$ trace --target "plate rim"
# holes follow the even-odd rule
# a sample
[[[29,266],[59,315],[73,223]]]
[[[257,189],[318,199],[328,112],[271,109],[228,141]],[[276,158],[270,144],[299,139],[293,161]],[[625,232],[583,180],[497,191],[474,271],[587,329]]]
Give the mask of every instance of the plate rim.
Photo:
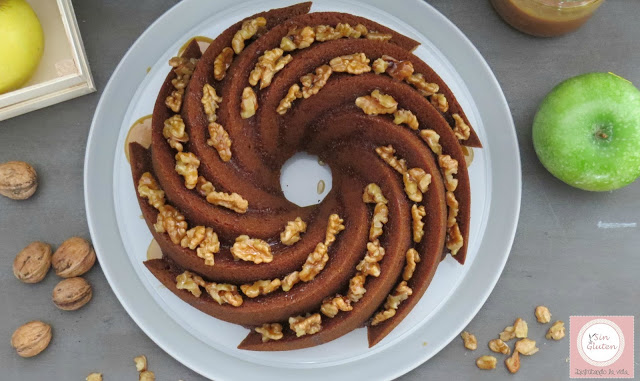
[[[185,34],[189,29],[209,16],[210,12],[201,12],[198,21],[192,17],[197,9],[220,9],[227,5],[251,0],[220,0],[214,3],[203,0],[185,0],[172,7],[149,26],[124,55],[111,76],[97,105],[87,141],[84,168],[84,197],[88,225],[103,272],[112,290],[129,315],[151,340],[179,362],[206,377],[214,376],[217,380],[231,378],[237,374],[221,371],[217,374],[197,361],[198,353],[192,348],[172,348],[172,340],[178,339],[183,328],[174,322],[155,302],[142,312],[136,305],[140,297],[153,301],[144,287],[132,290],[116,282],[116,278],[125,274],[118,274],[106,258],[110,246],[122,243],[117,227],[112,232],[99,235],[98,209],[105,214],[100,215],[101,219],[108,215],[115,222],[112,188],[113,152],[107,151],[107,160],[96,156],[105,140],[105,120],[111,119],[106,111],[112,103],[127,105],[130,98],[124,97],[114,101],[112,96],[115,90],[134,89],[129,93],[132,97],[144,75],[139,75],[140,81],[131,81],[124,85],[116,83],[126,66],[135,66],[137,48],[146,43],[154,36],[165,36],[171,41],[180,33]],[[424,34],[417,22],[420,14],[427,13],[446,29],[463,45],[461,49],[446,49],[436,41],[444,37],[429,35],[429,39],[454,66],[459,76],[464,80],[465,76],[461,73],[459,57],[469,59],[476,62],[475,71],[483,72],[483,78],[498,97],[492,99],[493,112],[499,119],[501,114],[506,125],[506,136],[501,137],[506,143],[503,148],[512,149],[511,172],[505,180],[511,180],[515,193],[501,200],[503,213],[511,207],[511,213],[507,212],[506,224],[500,227],[502,242],[497,243],[503,253],[497,263],[492,263],[491,279],[485,280],[486,288],[474,294],[474,308],[462,311],[465,317],[438,341],[438,345],[432,346],[422,354],[402,365],[376,371],[377,377],[395,378],[412,370],[436,354],[454,338],[476,315],[494,288],[507,261],[515,236],[519,215],[522,187],[520,157],[514,123],[504,94],[495,76],[487,63],[475,47],[455,25],[431,5],[421,0],[401,0],[407,5],[399,7],[391,5],[383,0],[369,0],[369,4],[399,19]],[[292,375],[300,372],[310,379],[309,370],[290,368],[275,368],[244,361],[211,348],[222,356],[224,361],[237,362],[247,369],[267,375],[281,372]],[[171,19],[180,15],[189,16],[194,22],[180,28],[163,28]],[[167,315],[164,323],[177,329],[167,333],[153,324],[159,320],[157,313]],[[107,176],[95,176],[93,170],[101,158],[107,164]],[[455,309],[454,300],[455,294],[465,290],[458,289],[443,304],[440,314],[448,307]],[[467,277],[481,274],[487,276],[480,263],[467,273]],[[383,362],[382,352],[365,359],[369,364]],[[487,216],[489,222],[496,206],[493,196]],[[339,369],[349,364],[323,368],[323,375],[327,377],[327,370]],[[483,109],[474,97],[481,119],[485,119]],[[480,243],[479,251],[486,245],[487,229]],[[96,196],[106,189],[107,193],[106,201]],[[279,3],[293,4],[299,1],[284,0]],[[157,47],[158,55],[163,54],[166,49]],[[501,176],[501,171],[492,171],[493,176]],[[398,342],[395,346],[407,344],[405,339]],[[116,132],[112,140],[118,141]],[[412,13],[405,9],[417,10]],[[97,205],[96,200],[103,204]],[[124,107],[122,113],[127,113]]]

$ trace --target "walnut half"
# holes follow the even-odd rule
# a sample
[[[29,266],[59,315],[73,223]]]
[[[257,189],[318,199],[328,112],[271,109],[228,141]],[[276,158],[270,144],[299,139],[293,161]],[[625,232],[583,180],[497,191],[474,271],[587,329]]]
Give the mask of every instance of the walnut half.
[[[237,237],[235,242],[231,249],[231,252],[234,258],[253,262],[257,264],[264,263],[270,263],[273,259],[270,245],[266,242],[260,239],[252,238],[246,235],[242,235]]]
[[[299,216],[293,221],[289,221],[285,227],[284,231],[280,235],[280,239],[283,244],[290,246],[294,244],[300,240],[300,234],[306,232],[307,225]]]
[[[277,323],[266,323],[261,326],[255,328],[255,332],[262,334],[262,342],[267,342],[270,340],[279,340],[283,338],[282,325]]]
[[[290,329],[295,332],[297,337],[314,334],[318,332],[322,329],[322,319],[320,313],[316,313],[312,315],[308,314],[304,317],[302,316],[290,317],[289,320]]]
[[[356,105],[363,110],[366,115],[393,114],[397,109],[398,103],[392,96],[384,94],[378,90],[374,90],[370,95],[358,97],[355,102]]]

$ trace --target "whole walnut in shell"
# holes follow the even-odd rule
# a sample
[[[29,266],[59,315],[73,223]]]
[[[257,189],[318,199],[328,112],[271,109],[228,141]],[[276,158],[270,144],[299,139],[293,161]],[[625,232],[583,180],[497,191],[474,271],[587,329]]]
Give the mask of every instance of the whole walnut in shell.
[[[56,285],[52,293],[53,303],[59,308],[66,311],[71,311],[79,309],[90,301],[92,297],[92,287],[86,280],[80,277],[75,277],[62,280]]]
[[[95,253],[89,242],[79,237],[72,237],[62,243],[55,252],[52,257],[52,265],[57,275],[64,278],[69,278],[79,276],[89,271],[94,264],[96,259]]]
[[[51,265],[51,246],[43,242],[36,241],[31,243],[19,252],[15,258],[13,264],[13,272],[17,279],[25,283],[37,283],[43,280],[48,272]]]
[[[16,350],[19,356],[27,358],[35,356],[42,352],[49,344],[52,337],[51,325],[38,321],[31,321],[18,328],[13,334],[11,338],[11,344]]]
[[[2,195],[15,200],[22,200],[27,199],[35,193],[38,185],[37,174],[34,168],[26,162],[16,161],[11,161],[1,164],[0,165],[0,195]]]

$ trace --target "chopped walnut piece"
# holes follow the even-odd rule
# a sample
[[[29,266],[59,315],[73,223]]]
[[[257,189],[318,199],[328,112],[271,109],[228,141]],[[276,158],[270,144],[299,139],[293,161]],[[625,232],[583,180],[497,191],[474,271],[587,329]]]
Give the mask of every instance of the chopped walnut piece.
[[[402,81],[410,78],[414,71],[413,64],[409,61],[402,61],[398,60],[393,57],[387,55],[383,55],[382,57],[377,59],[374,63],[374,72],[378,74],[386,73],[393,78],[397,80]]]
[[[356,39],[365,36],[369,33],[366,27],[362,24],[358,24],[354,27],[352,27],[347,23],[338,23],[335,29],[339,33],[344,37]]]
[[[198,168],[200,164],[200,160],[193,153],[179,152],[175,156],[176,163],[175,165],[175,169],[177,173],[184,177],[184,181],[186,189],[194,189],[196,186],[198,178]]]
[[[369,115],[388,114],[393,114],[397,109],[398,103],[392,96],[381,93],[379,90],[374,90],[370,95],[358,97],[355,102],[356,105],[363,110],[365,114]]]
[[[280,279],[276,279],[270,280],[261,280],[257,281],[252,284],[245,284],[240,286],[241,290],[246,296],[250,298],[254,298],[260,295],[265,295],[275,291],[279,289],[281,285]]]
[[[235,242],[231,249],[231,253],[235,259],[240,259],[244,261],[250,261],[257,264],[264,263],[270,263],[273,259],[270,245],[266,242],[260,239],[252,238],[246,235],[242,235],[237,237]]]
[[[312,315],[308,314],[304,317],[302,316],[290,317],[289,320],[290,329],[295,332],[297,337],[314,334],[320,331],[322,328],[321,324],[322,320],[321,316],[318,312]]]
[[[184,248],[188,248],[192,250],[195,250],[205,238],[205,234],[206,228],[203,226],[197,226],[186,231],[186,235],[181,239],[180,245]]]
[[[367,257],[363,258],[356,267],[356,270],[363,274],[363,275],[368,276],[378,277],[381,272],[380,265],[376,261],[372,261]]]
[[[171,82],[175,89],[165,100],[165,105],[170,108],[174,112],[179,112],[181,107],[185,89],[192,75],[198,60],[194,58],[189,59],[184,57],[174,57],[169,60],[169,64],[174,68],[173,72],[177,75]]]
[[[303,49],[309,47],[315,40],[315,32],[313,27],[306,26],[302,28],[295,27],[289,30],[287,36],[283,37],[281,41],[280,48],[286,51],[292,51],[298,49]]]
[[[423,169],[419,168],[413,168],[408,170],[403,173],[403,179],[405,192],[410,200],[417,202],[421,202],[423,197],[422,196],[428,189],[431,182],[431,175],[426,173]]]
[[[148,370],[139,373],[139,381],[155,381],[155,376],[154,372]]]
[[[214,78],[220,82],[226,76],[226,72],[230,66],[233,60],[234,53],[233,49],[229,47],[225,47],[218,56],[214,59]]]
[[[515,337],[518,338],[526,338],[528,335],[528,327],[527,322],[520,318],[517,318],[515,321],[513,326],[514,328]]]
[[[390,65],[391,64],[382,58],[378,58],[373,62],[372,67],[374,73],[379,74],[385,73],[387,69]]]
[[[346,297],[339,294],[332,298],[330,297],[324,299],[320,309],[322,313],[328,317],[332,318],[336,316],[339,311],[352,311],[353,307],[350,300]]]
[[[230,194],[226,193],[213,191],[207,194],[206,199],[209,203],[227,208],[232,210],[238,213],[245,213],[248,208],[248,201],[243,198],[239,194],[235,193]]]
[[[313,95],[317,94],[326,84],[328,80],[332,73],[332,68],[328,65],[323,65],[315,69],[315,73],[310,73],[303,76],[300,79],[302,86],[302,91],[301,89],[302,96],[306,99]]]
[[[176,277],[176,288],[186,290],[192,293],[195,297],[199,297],[202,293],[199,287],[205,287],[206,285],[205,281],[199,276],[192,273],[188,271],[184,271],[184,272]]]
[[[369,32],[366,36],[367,39],[386,42],[390,40],[392,37],[392,35],[378,32]]]
[[[376,153],[389,165],[398,172],[402,174],[406,172],[407,168],[406,161],[403,159],[399,159],[394,155],[396,151],[391,144],[387,146],[382,146],[375,149]]]
[[[450,228],[456,223],[456,219],[459,211],[459,204],[453,192],[447,191],[446,194],[446,203],[449,209],[447,221],[447,227]]]
[[[439,91],[439,85],[435,83],[430,83],[426,82],[423,74],[417,73],[419,74],[412,74],[410,77],[406,78],[406,81],[419,91],[423,96],[427,97],[433,95]]]
[[[274,49],[265,51],[262,56],[259,57],[257,62],[249,77],[249,82],[252,86],[256,86],[260,81],[260,90],[270,85],[275,74],[287,65],[294,58],[290,55],[283,56],[283,50],[279,48]]]
[[[157,217],[157,220],[154,226],[157,233],[168,233],[171,240],[174,244],[179,244],[186,233],[188,226],[184,216],[172,206],[168,205],[163,205],[159,210]]]
[[[205,197],[210,193],[215,191],[215,188],[212,183],[206,180],[203,176],[199,176],[198,181],[196,186],[196,190],[204,197]]]
[[[344,220],[337,214],[333,214],[329,216],[328,225],[326,231],[325,240],[324,244],[329,247],[335,240],[337,234],[345,229]]]
[[[442,155],[442,147],[439,143],[440,136],[433,130],[429,129],[425,129],[420,131],[420,136],[427,144],[435,155]]]
[[[522,338],[515,343],[515,346],[514,351],[516,351],[520,353],[520,354],[527,355],[527,356],[532,355],[538,352],[539,348],[536,347],[536,343],[535,341],[528,338]]]
[[[228,132],[225,130],[223,126],[215,122],[209,122],[208,129],[210,137],[207,141],[207,145],[214,147],[217,151],[222,161],[227,162],[231,159],[232,155],[231,149],[232,141],[229,136]]]
[[[470,127],[466,124],[464,120],[459,114],[455,113],[452,116],[455,122],[454,135],[460,140],[467,140],[470,136]]]
[[[394,118],[393,122],[398,125],[403,124],[403,123],[410,127],[413,130],[418,130],[419,126],[419,123],[415,114],[408,110],[400,109],[393,114]]]
[[[255,332],[262,334],[262,342],[267,342],[270,340],[279,340],[283,338],[282,325],[278,323],[266,323],[261,326],[255,328]]]
[[[369,183],[365,188],[363,195],[363,202],[368,203],[382,203],[386,204],[388,202],[382,193],[381,189],[378,185],[374,183]]]
[[[146,356],[142,355],[134,358],[134,364],[135,362],[136,369],[138,372],[142,372],[147,370],[147,360]]]
[[[300,240],[300,233],[306,233],[307,225],[299,216],[293,221],[289,221],[286,226],[284,230],[280,235],[280,239],[282,243],[288,246],[292,245]]]
[[[388,222],[388,207],[383,203],[377,203],[374,209],[371,225],[369,233],[369,240],[373,241],[382,235],[383,231],[383,225]]]
[[[438,158],[440,168],[441,168],[444,173],[445,181],[445,187],[447,190],[452,192],[456,190],[459,181],[452,176],[458,173],[458,162],[449,155],[440,155]]]
[[[196,250],[197,257],[204,259],[204,264],[207,266],[213,266],[215,263],[214,258],[214,254],[220,251],[220,243],[217,235],[212,228],[206,228],[204,234],[204,239],[200,243]]]
[[[420,262],[420,257],[418,252],[413,248],[409,248],[406,253],[406,264],[403,271],[403,280],[408,281],[412,278],[416,267],[416,264]]]
[[[163,190],[161,190],[157,182],[153,176],[150,172],[143,173],[138,182],[138,192],[141,198],[147,198],[148,202],[152,206],[157,209],[161,208],[165,203],[165,195]]]
[[[432,105],[441,112],[444,113],[448,111],[449,107],[446,97],[443,94],[437,93],[432,95],[429,98]]]
[[[328,248],[324,243],[320,242],[316,246],[313,252],[309,254],[299,273],[299,278],[304,282],[308,282],[314,279],[317,274],[321,272],[324,268],[329,258],[328,253]]]
[[[302,97],[302,93],[298,84],[293,84],[289,89],[286,96],[280,101],[279,105],[276,110],[278,114],[283,115],[291,108],[294,100]]]
[[[507,368],[512,374],[517,372],[520,368],[520,361],[519,352],[515,350],[512,356],[505,359],[505,364]]]
[[[490,341],[489,341],[488,345],[490,349],[494,352],[503,354],[508,355],[512,352],[510,348],[503,340],[499,339],[494,339]]]
[[[464,244],[464,240],[460,231],[459,225],[457,223],[447,230],[447,241],[446,243],[447,247],[450,251],[451,255],[455,256]]]
[[[500,339],[505,342],[506,342],[515,338],[515,330],[513,326],[507,326],[499,335]]]
[[[363,53],[358,53],[336,57],[330,60],[330,64],[331,68],[334,72],[346,72],[350,74],[359,75],[371,71],[371,67],[369,65],[370,59]]]
[[[335,40],[339,39],[344,36],[334,28],[328,25],[319,25],[315,27],[315,40],[321,42]]]
[[[375,315],[371,323],[372,326],[374,326],[385,320],[386,320],[394,316],[396,311],[401,303],[409,297],[412,293],[412,289],[408,287],[406,281],[401,281],[396,287],[393,293],[388,295],[384,307],[385,310]]]
[[[292,287],[296,284],[300,282],[300,278],[299,273],[298,271],[294,271],[286,276],[282,279],[281,284],[283,291],[287,292],[291,290]]]
[[[472,350],[476,350],[477,348],[477,341],[476,336],[466,331],[461,332],[461,337],[464,343],[464,347],[467,349]]]
[[[497,358],[493,356],[485,355],[480,357],[476,360],[476,364],[478,368],[485,370],[495,369],[497,364]]]
[[[537,306],[535,310],[535,315],[539,323],[545,324],[550,322],[552,316],[549,310],[546,306]]]
[[[372,319],[370,324],[371,326],[375,326],[391,318],[396,315],[396,310],[394,309],[389,309],[387,310],[383,310],[375,314]]]
[[[347,297],[350,301],[354,303],[358,301],[363,297],[366,292],[364,285],[366,277],[364,274],[358,272],[350,279],[348,292]]]
[[[548,330],[545,336],[547,339],[560,340],[565,337],[565,329],[564,322],[562,321],[556,321]]]
[[[263,17],[258,17],[251,20],[247,20],[242,23],[241,29],[236,32],[232,40],[231,44],[233,49],[236,54],[240,54],[243,50],[245,46],[245,41],[250,39],[258,32],[259,28],[266,26],[266,19]]]
[[[170,146],[174,149],[178,151],[183,151],[183,147],[182,143],[185,143],[189,141],[189,137],[185,130],[185,125],[180,115],[175,115],[165,120],[163,130],[163,135],[167,140]]]
[[[205,113],[210,123],[217,121],[216,111],[219,107],[219,104],[222,102],[223,98],[217,95],[216,91],[214,87],[207,83],[203,87],[203,95],[201,101],[203,105]]]
[[[424,235],[424,227],[425,223],[421,219],[426,216],[426,208],[422,205],[418,206],[417,204],[414,204],[411,209],[412,221],[412,225],[413,241],[416,243],[420,243]]]
[[[221,305],[226,303],[231,305],[235,307],[240,307],[243,303],[243,299],[237,289],[237,286],[229,284],[207,283],[205,286],[206,291],[217,303]]]
[[[247,119],[255,115],[255,113],[258,108],[257,96],[254,91],[251,87],[245,87],[242,94],[241,107],[240,115],[243,119]]]

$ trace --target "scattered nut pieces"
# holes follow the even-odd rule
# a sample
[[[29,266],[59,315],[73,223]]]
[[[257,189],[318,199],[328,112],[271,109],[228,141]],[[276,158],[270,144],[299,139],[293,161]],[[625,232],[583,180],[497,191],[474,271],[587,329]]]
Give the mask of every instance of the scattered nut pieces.
[[[398,172],[403,175],[407,170],[407,165],[405,159],[400,159],[394,155],[396,151],[391,144],[387,146],[380,146],[375,149],[376,153],[390,166]]]
[[[284,231],[280,235],[280,239],[283,244],[290,246],[296,243],[301,239],[300,234],[306,232],[307,224],[298,216],[294,221],[289,221],[285,227]]]
[[[194,274],[189,271],[185,271],[176,277],[176,288],[186,290],[196,297],[200,297],[202,293],[200,287],[205,287],[206,284],[202,277]]]
[[[425,78],[423,74],[417,73],[419,74],[413,74],[404,80],[410,84],[420,92],[423,96],[427,97],[433,95],[439,91],[439,85],[435,83],[428,83]]]
[[[258,108],[257,96],[254,91],[251,87],[245,87],[242,94],[241,103],[241,109],[240,114],[242,119],[246,119],[250,118],[255,115],[255,113]]]
[[[165,204],[165,194],[163,190],[159,186],[156,180],[150,172],[144,172],[141,176],[138,182],[138,186],[137,190],[141,198],[147,198],[149,204],[153,206],[154,208],[159,209]]]
[[[528,338],[524,338],[519,340],[515,343],[515,346],[514,351],[520,352],[521,354],[529,356],[534,354],[538,352],[539,348],[536,347],[536,343],[535,341]]]
[[[330,60],[329,64],[334,72],[345,72],[351,74],[357,75],[372,71],[369,65],[370,59],[363,53],[357,53],[353,54],[336,57]]]
[[[287,113],[287,112],[292,106],[294,100],[302,97],[302,93],[298,84],[293,84],[289,89],[285,97],[280,101],[279,105],[276,110],[279,115],[283,115]]]
[[[31,321],[19,327],[13,334],[11,338],[11,346],[16,349],[18,355],[26,358],[35,356],[42,352],[50,343],[52,336],[51,325],[38,321]]]
[[[315,32],[313,27],[306,26],[302,28],[295,27],[289,30],[287,36],[283,37],[280,44],[280,48],[286,51],[292,51],[296,49],[303,49],[309,47],[315,40]]]
[[[439,143],[440,135],[433,130],[429,129],[425,129],[420,131],[420,136],[427,144],[430,148],[434,154],[438,155],[438,156],[442,154],[442,147]]]
[[[512,356],[505,359],[505,364],[510,373],[516,373],[520,368],[520,361],[519,352],[515,350]]]
[[[163,205],[159,210],[154,228],[159,233],[167,233],[174,244],[179,244],[186,235],[188,225],[184,216],[175,208],[169,205]]]
[[[177,114],[165,120],[163,127],[163,135],[167,141],[170,147],[180,152],[183,151],[183,143],[189,142],[189,137],[185,130],[186,126],[182,118],[179,114]]]
[[[470,128],[459,115],[460,114],[455,113],[451,115],[455,121],[455,125],[454,132],[455,136],[460,140],[467,140],[470,136]]]
[[[404,123],[408,126],[413,130],[418,130],[419,126],[418,120],[415,114],[409,110],[401,109],[396,111],[393,115],[394,115],[394,121],[393,119],[394,124],[399,125]]]
[[[80,277],[76,277],[63,280],[56,285],[52,293],[52,298],[55,305],[61,310],[70,311],[76,310],[82,307],[90,301],[92,297],[92,287],[86,280]]]
[[[346,297],[338,294],[334,297],[329,297],[323,300],[323,304],[321,306],[321,312],[326,316],[332,318],[336,316],[339,311],[352,311],[353,307],[350,300]]]
[[[466,331],[461,332],[461,337],[464,343],[464,347],[467,349],[472,350],[476,350],[477,348],[477,341],[476,336]]]
[[[308,314],[304,317],[302,316],[290,317],[289,320],[290,329],[295,332],[297,337],[314,334],[318,332],[322,329],[322,319],[320,313],[316,313],[312,315]]]
[[[494,352],[503,354],[508,355],[512,352],[510,348],[503,340],[499,339],[494,339],[490,341],[489,341],[488,345],[490,349]]]
[[[242,23],[241,29],[236,32],[232,40],[231,44],[233,49],[236,54],[240,54],[243,50],[245,46],[245,41],[250,39],[258,32],[259,28],[266,26],[267,20],[263,17],[258,17],[254,19],[247,20]]]
[[[485,355],[480,357],[476,360],[476,364],[478,368],[485,370],[495,369],[497,364],[497,360],[495,356]]]
[[[276,73],[284,68],[293,59],[291,55],[283,56],[283,50],[279,48],[265,51],[262,56],[259,57],[254,69],[251,72],[249,78],[249,85],[256,86],[259,81],[261,90],[270,85]]]
[[[412,278],[416,267],[416,264],[420,262],[420,257],[418,252],[413,248],[409,248],[406,253],[406,263],[403,272],[403,280],[408,281]]]
[[[258,264],[263,263],[270,263],[273,259],[270,245],[266,242],[260,239],[251,238],[245,234],[237,237],[234,244],[231,249],[231,253],[236,259],[240,259],[244,261],[250,261]]]
[[[552,316],[549,310],[546,306],[537,306],[535,310],[535,315],[539,323],[545,324],[550,322]]]
[[[137,372],[142,372],[147,370],[147,359],[145,355],[141,355],[134,358],[134,362],[136,367]]]
[[[266,323],[261,326],[255,328],[255,332],[262,334],[262,342],[267,342],[270,340],[278,340],[282,339],[283,335],[282,330],[282,325],[277,323],[268,324],[270,323]]]
[[[31,243],[19,252],[15,258],[13,264],[13,272],[16,278],[25,283],[37,283],[43,280],[47,274],[51,265],[51,246],[43,242],[36,241]]]
[[[499,334],[500,340],[506,342],[515,338],[515,330],[513,326],[508,326]]]
[[[527,322],[520,318],[517,318],[514,322],[514,326],[513,324],[515,336],[517,338],[526,338],[528,335],[528,327]]]
[[[36,191],[38,184],[37,174],[34,168],[28,163],[19,161],[12,161],[0,164],[0,194],[14,200],[24,200],[30,198]]]
[[[155,381],[155,376],[154,372],[146,370],[148,371],[139,372],[139,381]]]
[[[392,96],[381,93],[379,90],[374,90],[370,95],[358,97],[355,102],[356,106],[362,109],[366,115],[393,114],[397,109],[398,103]]]
[[[217,302],[221,305],[226,303],[231,305],[235,307],[240,307],[243,303],[243,298],[239,293],[236,286],[231,284],[213,283],[205,283],[205,289],[210,296]]]
[[[187,189],[193,189],[196,187],[198,179],[198,169],[200,162],[196,155],[190,152],[178,152],[175,156],[175,171],[180,175],[184,177],[184,184]]]
[[[448,111],[449,107],[446,97],[443,94],[437,93],[432,95],[429,98],[432,105],[441,112],[444,113]]]
[[[371,321],[370,325],[375,326],[388,319],[395,316],[397,310],[400,304],[410,296],[413,292],[411,288],[407,286],[407,281],[401,281],[396,287],[394,293],[388,295],[385,303],[383,307],[384,309],[376,314]]]
[[[57,275],[64,278],[76,277],[84,274],[90,270],[96,261],[96,256],[94,250],[89,242],[79,237],[72,237],[62,243],[55,252],[52,257],[52,265]]]
[[[411,211],[412,219],[412,227],[413,241],[416,243],[420,243],[424,235],[424,227],[425,223],[421,220],[426,216],[426,210],[423,204],[419,206],[417,204],[413,204]]]
[[[100,373],[91,373],[86,377],[86,381],[102,381],[103,379],[102,374]]]
[[[560,340],[565,337],[565,329],[564,322],[559,320],[554,323],[553,324],[548,330],[545,336],[547,339]]]
[[[309,73],[301,77],[300,81],[302,85],[301,91],[302,97],[306,99],[318,93],[326,84],[329,78],[333,72],[332,68],[328,65],[323,65],[316,68],[315,73]],[[287,97],[291,96],[288,93]],[[291,93],[291,87],[289,91]]]
[[[225,77],[227,69],[229,68],[233,60],[234,53],[233,49],[229,47],[225,47],[221,52],[216,58],[214,62],[214,78],[220,82]]]
[[[279,289],[281,285],[280,279],[276,279],[270,280],[260,280],[255,282],[251,284],[244,284],[240,286],[241,290],[246,296],[250,298],[254,298],[261,295],[265,295],[275,291]]]
[[[369,183],[365,188],[363,195],[363,202],[368,203],[382,203],[386,204],[388,202],[382,193],[381,189],[378,185],[374,183]]]

